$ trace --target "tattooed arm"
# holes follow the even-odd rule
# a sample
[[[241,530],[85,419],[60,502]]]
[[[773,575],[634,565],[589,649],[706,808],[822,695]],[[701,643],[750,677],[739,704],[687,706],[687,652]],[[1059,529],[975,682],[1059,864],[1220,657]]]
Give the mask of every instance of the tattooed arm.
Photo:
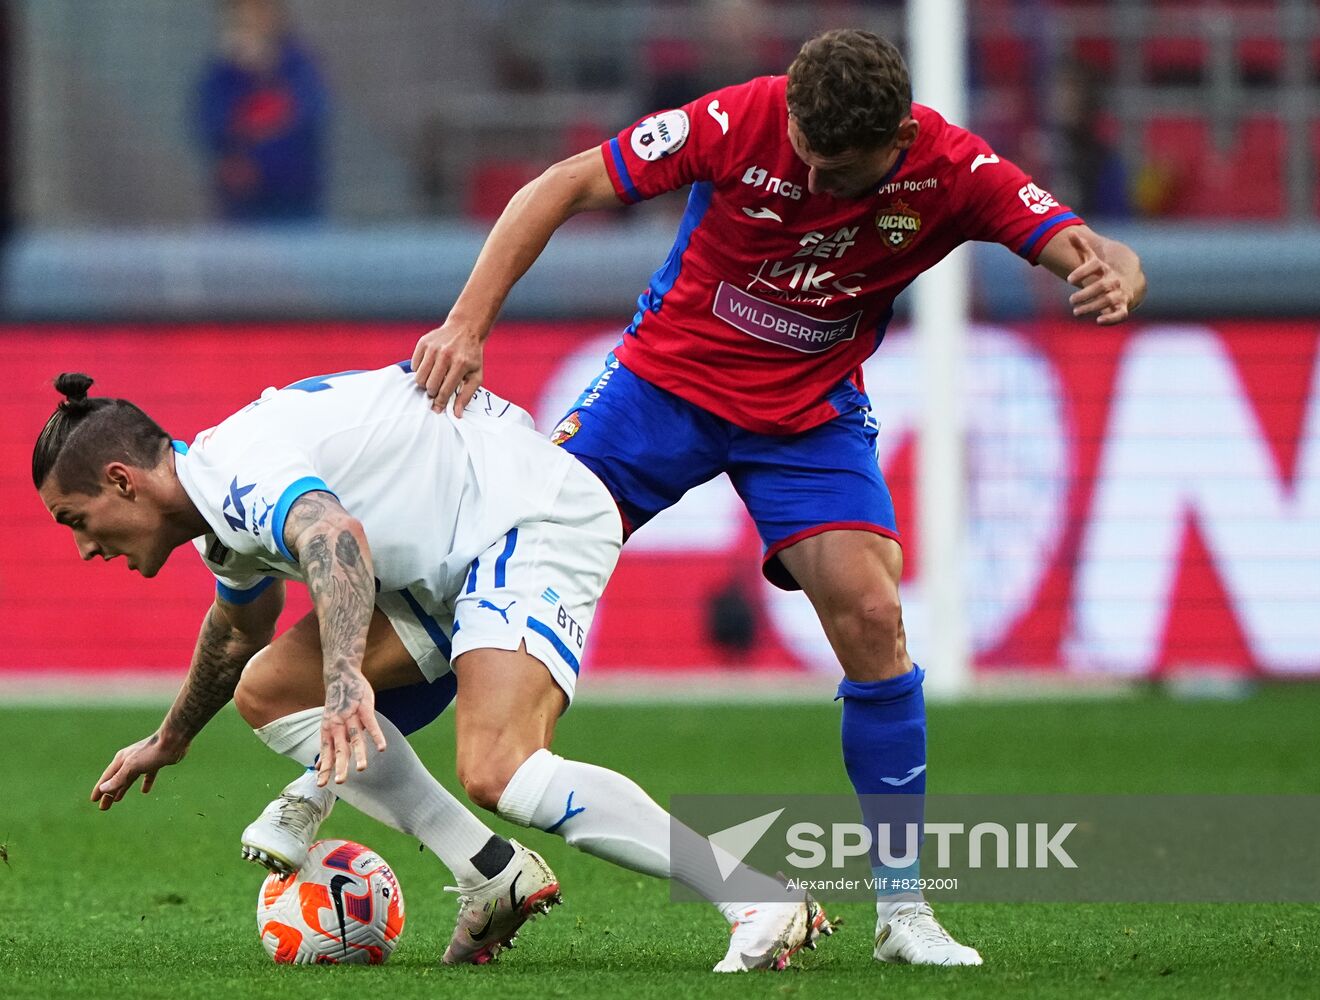
[[[362,526],[330,493],[314,491],[303,495],[291,505],[284,527],[284,544],[302,568],[319,622],[326,696],[317,782],[324,787],[332,775],[338,784],[346,780],[350,755],[359,772],[367,767],[365,737],[371,737],[378,751],[385,750],[385,741],[374,712],[374,693],[362,673],[367,634],[375,603],[375,579],[371,555]]]
[[[252,656],[270,642],[283,604],[283,583],[275,583],[249,604],[234,605],[217,598],[203,621],[187,677],[157,733],[120,750],[95,785],[90,796],[104,811],[120,800],[139,776],[143,776],[142,792],[150,792],[160,768],[180,761],[192,740],[233,695],[244,666]]]

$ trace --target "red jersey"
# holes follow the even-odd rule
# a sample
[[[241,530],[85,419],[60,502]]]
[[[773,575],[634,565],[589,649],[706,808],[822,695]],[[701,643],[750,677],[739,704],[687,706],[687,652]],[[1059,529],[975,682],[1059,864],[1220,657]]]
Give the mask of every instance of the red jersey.
[[[808,167],[795,154],[787,134],[786,77],[775,75],[716,91],[683,107],[646,117],[600,147],[619,199],[631,203],[691,184],[691,195],[670,255],[653,276],[616,354],[620,362],[640,377],[750,431],[777,434],[802,432],[837,417],[844,385],[861,389],[861,363],[876,349],[885,332],[896,296],[918,275],[967,240],[1001,242],[1035,265],[1039,252],[1060,229],[1083,221],[972,133],[948,123],[930,107],[912,106],[919,134],[871,195],[846,200],[807,192]]]

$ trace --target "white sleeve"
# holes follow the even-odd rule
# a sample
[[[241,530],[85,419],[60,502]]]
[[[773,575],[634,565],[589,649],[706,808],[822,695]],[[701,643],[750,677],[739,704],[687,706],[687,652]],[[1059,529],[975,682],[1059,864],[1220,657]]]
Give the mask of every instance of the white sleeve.
[[[237,605],[249,604],[256,599],[277,579],[264,571],[254,560],[236,555],[213,534],[209,533],[193,540],[204,564],[216,579],[216,594],[227,603]]]
[[[334,489],[323,480],[305,453],[290,441],[262,441],[258,446],[238,447],[222,426],[207,442],[193,445],[186,458],[190,478],[204,497],[204,515],[219,542],[236,553],[272,557],[296,563],[284,542],[285,522],[292,504],[307,492],[322,491],[334,494]]]

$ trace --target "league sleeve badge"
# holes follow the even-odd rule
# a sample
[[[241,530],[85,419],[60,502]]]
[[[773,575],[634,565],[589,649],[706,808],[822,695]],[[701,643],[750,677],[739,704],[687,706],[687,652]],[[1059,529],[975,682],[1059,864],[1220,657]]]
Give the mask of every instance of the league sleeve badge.
[[[634,127],[630,142],[633,152],[642,160],[654,162],[679,150],[686,142],[690,129],[690,119],[684,110],[671,110],[645,118]]]

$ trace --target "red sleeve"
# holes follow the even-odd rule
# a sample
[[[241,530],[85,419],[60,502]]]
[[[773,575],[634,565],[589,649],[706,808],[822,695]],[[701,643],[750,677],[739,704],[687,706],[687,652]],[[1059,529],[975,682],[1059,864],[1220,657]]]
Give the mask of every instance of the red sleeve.
[[[1044,247],[1056,233],[1069,226],[1085,224],[1083,220],[1067,206],[1060,203],[1046,190],[1038,186],[1016,164],[995,154],[984,140],[970,132],[950,126],[949,154],[963,209],[960,213],[966,237],[971,240],[1001,243],[1034,265]]]
[[[746,124],[754,110],[748,99],[766,88],[769,77],[710,93],[680,108],[649,114],[600,146],[606,168],[619,198],[628,205],[699,181],[717,179],[731,154],[739,124]]]

